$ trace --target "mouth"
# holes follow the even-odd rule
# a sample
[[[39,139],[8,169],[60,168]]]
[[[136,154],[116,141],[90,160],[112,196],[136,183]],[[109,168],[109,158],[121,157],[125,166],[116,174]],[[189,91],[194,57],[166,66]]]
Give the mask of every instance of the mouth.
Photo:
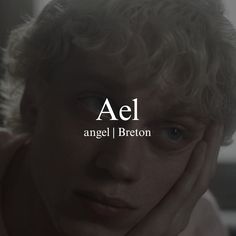
[[[76,196],[83,204],[82,204],[84,208],[94,216],[104,217],[107,218],[121,217],[125,217],[125,215],[129,214],[137,208],[130,203],[126,201],[121,198],[113,197],[109,197],[102,193],[98,192],[89,192],[83,191],[79,192],[77,191],[75,192],[74,192]]]
[[[79,195],[85,198],[87,198],[100,204],[105,205],[108,207],[118,208],[135,209],[135,207],[131,205],[131,204],[124,200],[120,198],[108,197],[104,194],[100,193],[86,192],[76,192],[76,195]]]

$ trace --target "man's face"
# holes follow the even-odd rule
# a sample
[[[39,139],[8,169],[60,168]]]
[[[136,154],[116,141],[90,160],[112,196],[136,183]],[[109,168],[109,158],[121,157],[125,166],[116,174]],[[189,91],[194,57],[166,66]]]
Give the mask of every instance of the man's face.
[[[160,92],[160,89],[149,80],[144,78],[142,68],[138,68],[132,73],[125,73],[118,59],[111,58],[100,53],[79,55],[75,51],[63,65],[54,72],[38,106],[37,119],[32,142],[32,152],[31,165],[34,181],[46,205],[55,225],[67,235],[99,236],[110,235],[123,235],[143,218],[153,208],[161,201],[182,174],[197,142],[202,138],[207,125],[197,120],[175,104],[177,94],[173,91]],[[123,104],[133,106],[132,99],[138,98],[138,115],[139,121],[111,121],[106,117],[101,121],[95,121],[107,97],[116,113]],[[84,130],[101,130],[115,127],[123,127],[129,130],[134,129],[150,129],[153,137],[107,137],[100,139],[93,137],[84,137]]]

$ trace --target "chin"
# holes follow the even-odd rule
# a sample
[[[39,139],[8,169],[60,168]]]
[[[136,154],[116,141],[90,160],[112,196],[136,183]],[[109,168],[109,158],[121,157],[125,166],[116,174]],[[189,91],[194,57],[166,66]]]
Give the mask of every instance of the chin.
[[[125,234],[126,232],[112,230],[104,227],[105,226],[100,225],[95,222],[91,222],[81,221],[69,219],[65,219],[59,223],[61,233],[66,236],[79,236],[77,235],[86,236],[120,236]]]

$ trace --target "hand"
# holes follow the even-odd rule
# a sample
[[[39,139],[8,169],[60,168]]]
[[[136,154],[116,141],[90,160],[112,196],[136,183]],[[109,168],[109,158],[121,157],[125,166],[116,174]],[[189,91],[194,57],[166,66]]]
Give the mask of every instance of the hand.
[[[206,131],[203,139],[196,146],[192,154],[188,164],[183,174],[163,200],[155,207],[151,210],[147,216],[125,235],[128,236],[176,236],[186,228],[193,209],[199,199],[207,190],[211,179],[214,174],[216,167],[218,154],[222,140],[223,132],[223,125],[217,124],[212,124]]]
[[[15,154],[22,146],[26,145],[29,141],[29,135],[24,134],[20,135],[14,135],[6,130],[1,128],[0,131],[0,181],[5,171],[6,166]]]

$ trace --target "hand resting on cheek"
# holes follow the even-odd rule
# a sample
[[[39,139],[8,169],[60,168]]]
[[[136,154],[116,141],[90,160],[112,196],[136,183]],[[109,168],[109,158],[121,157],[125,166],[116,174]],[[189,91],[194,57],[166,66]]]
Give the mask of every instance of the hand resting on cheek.
[[[126,236],[176,236],[184,230],[188,224],[192,212],[194,207],[202,195],[207,191],[208,187],[216,168],[218,152],[222,141],[223,129],[223,125],[219,124],[211,124],[207,129],[203,139],[196,146],[193,152],[186,169],[175,185],[159,204],[151,210],[145,218],[126,234]]]

